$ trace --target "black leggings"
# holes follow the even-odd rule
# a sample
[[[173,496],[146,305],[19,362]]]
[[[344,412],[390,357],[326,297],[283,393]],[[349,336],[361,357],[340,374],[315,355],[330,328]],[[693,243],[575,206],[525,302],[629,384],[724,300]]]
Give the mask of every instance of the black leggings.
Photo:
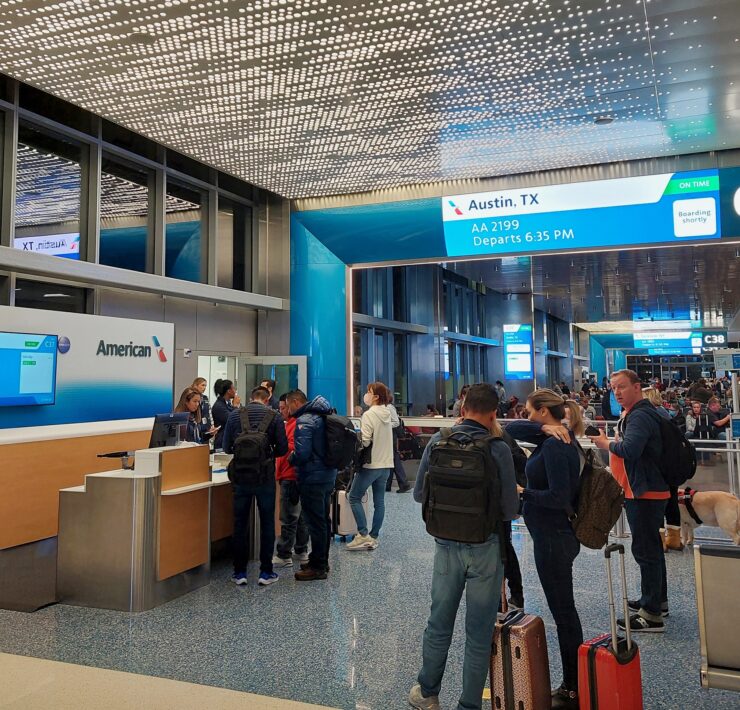
[[[668,500],[665,512],[665,521],[668,526],[680,527],[681,523],[681,519],[678,498],[678,487],[674,486],[669,486],[670,494],[670,499]]]

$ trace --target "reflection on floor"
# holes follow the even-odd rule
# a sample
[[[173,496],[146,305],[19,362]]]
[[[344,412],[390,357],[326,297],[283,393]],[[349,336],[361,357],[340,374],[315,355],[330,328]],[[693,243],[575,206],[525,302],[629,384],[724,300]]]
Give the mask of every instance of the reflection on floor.
[[[256,587],[257,568],[250,566],[250,585],[239,589],[229,582],[230,567],[224,563],[215,566],[211,585],[152,611],[137,615],[56,605],[31,614],[0,611],[0,651],[162,677],[346,709],[393,710],[406,707],[405,697],[419,670],[421,637],[428,612],[433,541],[425,533],[418,508],[409,495],[389,494],[380,547],[374,552],[347,552],[338,541],[331,550],[331,576],[327,582],[295,583],[291,571],[280,570],[281,582],[265,589]],[[671,615],[665,635],[640,636],[646,709],[710,708],[720,710],[738,708],[738,695],[701,689],[699,682],[700,655],[696,615],[692,553],[687,551],[668,555]],[[608,629],[604,563],[599,552],[583,550],[576,563],[576,598],[587,638]],[[514,534],[525,577],[526,609],[543,616],[547,627],[554,681],[559,681],[560,671],[553,626],[534,569],[531,541],[525,532]],[[463,651],[462,625],[458,623],[441,697],[442,708],[453,708],[460,688]],[[628,584],[633,594],[638,588],[637,568],[628,556]]]
[[[320,710],[317,706],[177,681],[13,655],[0,654],[0,709],[5,710],[38,710],[42,708],[56,710],[129,710],[142,708],[162,710],[202,710],[207,707],[222,710]]]

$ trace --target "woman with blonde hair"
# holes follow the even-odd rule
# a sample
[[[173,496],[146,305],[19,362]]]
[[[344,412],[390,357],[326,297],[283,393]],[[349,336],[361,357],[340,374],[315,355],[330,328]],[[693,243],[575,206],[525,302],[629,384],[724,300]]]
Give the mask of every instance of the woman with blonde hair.
[[[201,422],[204,424],[207,423],[210,427],[213,423],[211,417],[211,412],[209,400],[206,394],[207,384],[207,380],[202,377],[196,377],[190,387],[192,389],[200,393],[201,397],[200,410],[202,417],[205,421]]]
[[[574,710],[578,709],[578,649],[583,640],[582,628],[574,600],[572,568],[581,546],[573,531],[569,517],[577,507],[581,461],[574,435],[584,435],[584,425],[580,405],[547,388],[531,392],[526,401],[528,420],[512,420],[507,427],[507,432],[516,439],[537,445],[526,465],[527,487],[518,487],[523,500],[523,515],[533,541],[536,569],[552,615],[556,624],[563,671],[563,682],[553,693],[552,708]],[[567,412],[567,428],[563,424]]]
[[[669,419],[671,418],[669,413],[664,406],[664,401],[660,392],[660,391],[653,387],[644,387],[642,391],[643,398],[648,400],[655,408],[658,413],[665,418]]]

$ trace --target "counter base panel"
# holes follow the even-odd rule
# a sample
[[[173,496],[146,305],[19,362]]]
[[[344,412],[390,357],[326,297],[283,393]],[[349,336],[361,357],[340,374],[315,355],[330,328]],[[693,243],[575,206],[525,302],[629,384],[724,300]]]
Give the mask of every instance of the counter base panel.
[[[56,602],[57,552],[57,537],[52,537],[0,551],[0,608],[16,611],[31,612]]]

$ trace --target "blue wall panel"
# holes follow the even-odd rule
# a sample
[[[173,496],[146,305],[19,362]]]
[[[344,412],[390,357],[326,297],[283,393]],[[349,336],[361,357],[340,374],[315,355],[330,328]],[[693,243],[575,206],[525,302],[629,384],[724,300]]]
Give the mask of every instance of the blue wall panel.
[[[291,355],[308,355],[308,399],[320,394],[327,398],[340,413],[346,413],[347,370],[346,363],[347,342],[346,281],[346,266],[294,217],[291,217]]]

